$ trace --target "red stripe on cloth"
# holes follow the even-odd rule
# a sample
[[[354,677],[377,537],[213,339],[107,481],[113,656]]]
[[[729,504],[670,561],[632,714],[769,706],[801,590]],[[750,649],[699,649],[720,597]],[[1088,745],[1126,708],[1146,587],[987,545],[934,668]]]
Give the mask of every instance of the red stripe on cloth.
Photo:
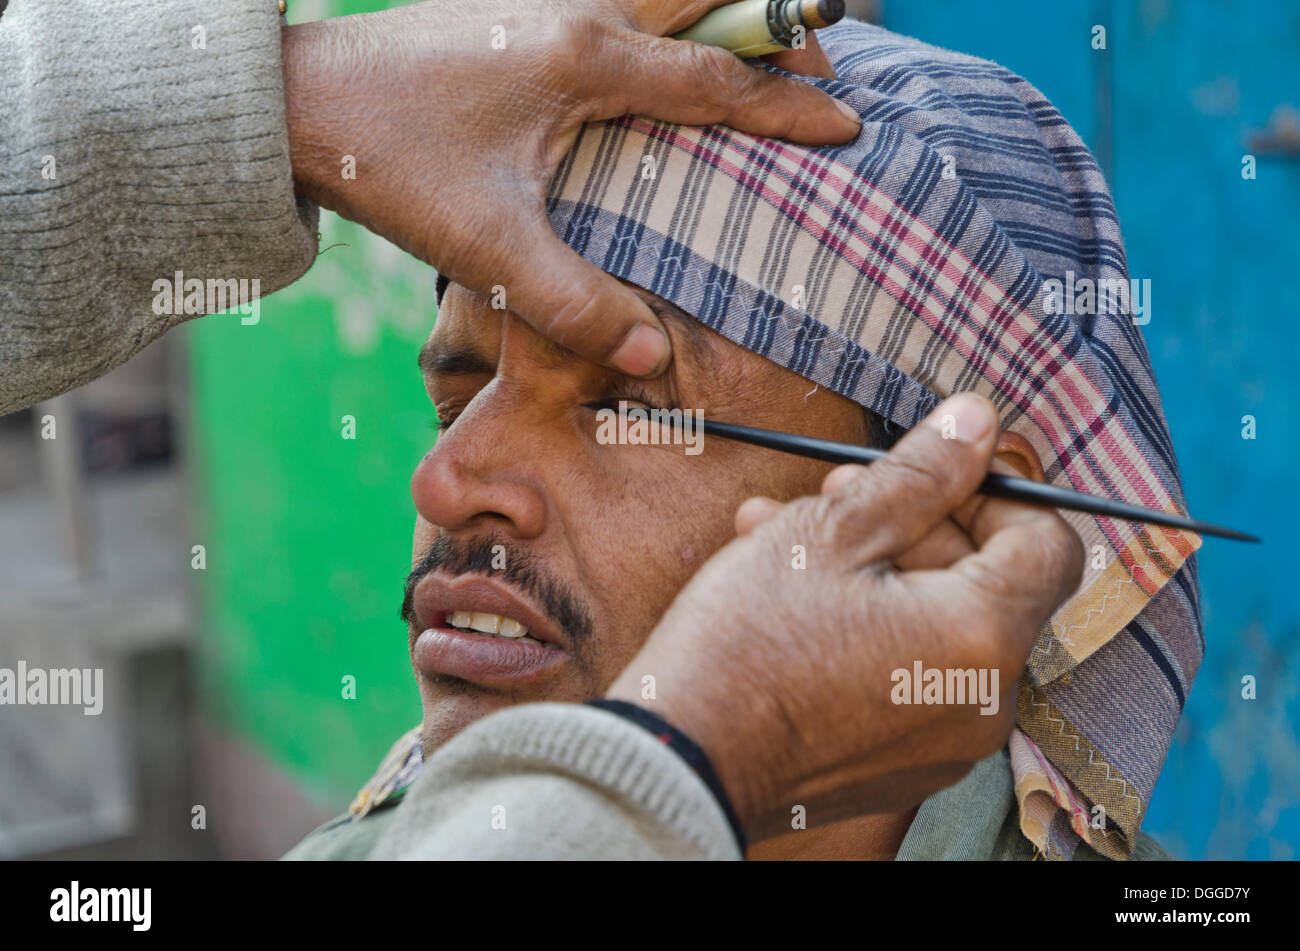
[[[1039,372],[1010,377],[990,364],[991,357],[980,360],[980,373],[1039,424],[1073,485],[1084,490],[1106,490],[1113,477],[1093,457],[1092,446],[1102,449],[1129,487],[1138,504],[1163,509],[1173,500],[1164,484],[1142,478],[1108,424],[1094,409],[1102,394],[1090,398],[1077,384],[1093,380],[1046,337],[1037,342],[1017,319],[1029,316],[1005,295],[1005,290],[935,231],[890,201],[892,211],[882,210],[852,181],[861,181],[845,167],[828,158],[768,140],[738,135],[715,134],[711,143],[682,133],[678,130],[631,117],[625,123],[645,135],[665,141],[717,169],[760,196],[832,251],[871,277],[889,295],[926,322],[932,333],[973,364],[975,350],[961,339],[961,329],[978,334],[992,323],[1018,344],[1019,352],[1004,349],[998,356],[1012,366],[1027,353],[1034,361]],[[881,233],[900,239],[921,260],[944,276],[989,317],[983,320],[953,294],[946,310],[959,318],[962,327],[941,320],[916,296],[872,263],[845,238],[836,236],[787,196],[807,189],[780,160],[815,173],[818,181],[839,189],[839,197],[877,224]],[[1078,454],[1066,452],[1069,440],[1056,425],[1075,426],[1065,418],[1055,419],[1033,405],[1033,397],[1045,381],[1053,381],[1085,423],[1078,429],[1093,439]],[[751,164],[756,156],[778,160],[771,164],[773,175],[788,187],[785,193],[770,186],[771,176],[758,177],[727,156],[727,148]],[[1123,552],[1133,532],[1106,519],[1095,520],[1118,551]],[[833,218],[837,209],[816,193],[811,198]],[[859,232],[858,241],[878,247],[878,233]],[[914,265],[894,258],[894,265],[909,271]],[[1002,294],[1001,299],[992,297],[983,286],[992,286]],[[1136,449],[1136,442],[1125,431],[1124,439]],[[958,270],[953,260],[965,262],[965,271]],[[1087,478],[1077,466],[1080,461],[1088,468]],[[840,221],[852,228],[856,224],[840,215]],[[1189,547],[1181,538],[1174,549]],[[1061,372],[1068,366],[1076,367],[1073,374]]]

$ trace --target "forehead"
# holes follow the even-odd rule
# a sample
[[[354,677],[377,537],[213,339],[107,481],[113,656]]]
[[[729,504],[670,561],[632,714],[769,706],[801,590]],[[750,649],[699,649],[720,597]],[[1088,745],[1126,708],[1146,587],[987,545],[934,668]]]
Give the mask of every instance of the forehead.
[[[420,355],[420,365],[427,372],[438,370],[439,356],[449,351],[464,352],[472,350],[493,359],[498,351],[502,318],[507,312],[493,309],[488,298],[474,293],[456,284],[450,284],[442,297],[435,326]],[[673,342],[675,366],[683,360],[694,365],[706,365],[720,359],[751,364],[757,369],[768,367],[777,374],[781,368],[722,337],[670,303],[634,285],[625,284],[648,304],[664,325]],[[532,339],[550,363],[584,363],[577,355],[539,335],[534,335]]]
[[[532,330],[521,334],[528,364],[577,378],[596,377],[615,387],[618,380],[641,383],[641,388],[667,405],[689,406],[723,420],[860,443],[867,435],[861,406],[733,342],[669,303],[633,285],[626,284],[656,312],[671,338],[674,356],[666,373],[655,381],[635,381],[583,359]],[[444,295],[434,330],[420,352],[419,363],[426,376],[426,384],[441,390],[443,382],[452,387],[456,379],[480,380],[497,376],[504,329],[509,322],[523,326],[510,312],[491,308],[489,299],[452,283]]]

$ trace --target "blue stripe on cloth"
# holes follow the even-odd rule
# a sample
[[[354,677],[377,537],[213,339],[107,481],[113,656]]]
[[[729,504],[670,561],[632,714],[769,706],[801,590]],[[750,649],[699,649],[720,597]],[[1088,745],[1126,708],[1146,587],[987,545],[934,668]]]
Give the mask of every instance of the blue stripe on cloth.
[[[1140,621],[1136,620],[1128,626],[1127,632],[1133,635],[1138,644],[1145,650],[1164,675],[1176,697],[1180,712],[1185,704],[1185,692],[1179,676],[1157,642],[1159,638],[1146,630]]]
[[[1129,280],[1128,266],[1113,202],[1095,159],[1060,114],[1034,87],[1004,68],[846,21],[818,34],[841,79],[807,81],[853,107],[865,121],[857,138],[846,146],[806,149],[712,127],[697,131],[628,117],[581,134],[584,168],[563,162],[546,208],[559,234],[589,260],[669,301],[728,339],[909,428],[949,392],[978,388],[997,402],[1004,424],[1037,440],[1049,480],[1132,501],[1184,506],[1176,459],[1140,328],[1126,315],[1045,313],[1044,279]],[[1103,542],[1125,571],[1093,574],[1063,608],[1054,679],[1043,688],[1076,734],[1089,737],[1099,756],[1061,766],[1073,783],[1134,836],[1205,647],[1191,538],[1100,519],[1077,525],[1088,546]],[[1031,739],[1050,745],[1065,725],[1033,711],[1022,724]],[[674,194],[661,194],[665,182],[633,180],[645,155],[664,159]],[[1067,818],[1057,814],[1046,833],[1057,851],[1066,851]]]

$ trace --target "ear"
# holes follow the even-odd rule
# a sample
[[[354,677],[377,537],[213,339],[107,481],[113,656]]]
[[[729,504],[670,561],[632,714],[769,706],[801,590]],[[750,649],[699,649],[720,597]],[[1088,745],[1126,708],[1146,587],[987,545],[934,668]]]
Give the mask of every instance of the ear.
[[[995,457],[1013,468],[1020,476],[1040,482],[1045,482],[1045,474],[1037,453],[1027,439],[1019,433],[1004,430],[1000,433],[995,449]]]
[[[832,65],[822,48],[814,31],[809,31],[806,35],[806,44],[804,49],[794,50],[786,50],[764,56],[764,60],[778,67],[797,74],[824,79],[837,79]]]

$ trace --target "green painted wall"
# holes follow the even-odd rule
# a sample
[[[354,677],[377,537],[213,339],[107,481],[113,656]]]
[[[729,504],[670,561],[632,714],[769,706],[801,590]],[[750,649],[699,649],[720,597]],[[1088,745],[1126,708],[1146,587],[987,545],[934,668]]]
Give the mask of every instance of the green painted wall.
[[[202,621],[203,679],[210,716],[301,776],[307,788],[336,805],[356,788],[399,732],[419,719],[398,611],[413,517],[408,484],[411,470],[434,439],[433,417],[414,367],[415,350],[433,324],[432,272],[363,230],[325,214],[322,225],[324,253],[304,280],[264,302],[259,326],[241,326],[237,318],[208,318],[186,326],[193,354],[200,543],[208,548]],[[1134,272],[1157,285],[1157,314],[1146,329],[1193,509],[1285,540],[1297,533],[1295,508],[1272,509],[1294,484],[1295,348],[1285,333],[1296,324],[1297,305],[1285,282],[1297,261],[1300,163],[1278,159],[1262,161],[1258,181],[1245,183],[1238,172],[1244,134],[1283,104],[1300,105],[1295,51],[1300,25],[1294,3],[1088,0],[1062,4],[1007,0],[994,16],[974,0],[886,1],[885,25],[938,44],[997,59],[1037,84],[1107,159]],[[1293,563],[1268,546],[1249,551],[1210,543],[1199,559],[1209,650],[1148,817],[1147,828],[1183,858],[1294,858],[1300,820],[1296,799],[1297,610],[1289,592]],[[383,0],[289,0],[293,21],[385,8]],[[1248,714],[1232,695],[1243,672],[1265,673],[1273,685]],[[1090,27],[1100,21],[1110,26],[1112,56],[1104,60],[1090,47]],[[1238,436],[1242,413],[1260,413],[1261,439],[1246,445]],[[341,699],[341,677],[357,677],[357,700]],[[356,441],[339,436],[344,413],[357,419]]]
[[[1197,555],[1207,650],[1143,825],[1145,830],[1182,859],[1295,859],[1300,841],[1300,743],[1300,620],[1289,544],[1300,532],[1300,510],[1276,500],[1293,498],[1298,457],[1291,427],[1300,412],[1292,334],[1300,312],[1290,281],[1300,257],[1300,157],[1260,156],[1256,179],[1243,180],[1241,161],[1254,130],[1264,127],[1278,107],[1300,108],[1300,6],[1290,0],[1074,0],[1065,3],[1001,0],[995,10],[975,0],[885,0],[885,26],[935,44],[993,59],[1023,75],[1049,96],[1105,161],[1126,243],[1130,274],[1153,282],[1152,321],[1141,329],[1153,361],[1191,509],[1231,525],[1256,526],[1266,543],[1255,547],[1207,542]],[[1241,698],[1241,678],[1248,673],[1265,685],[1254,702]],[[1257,416],[1259,436],[1242,440],[1242,416]],[[1107,52],[1092,49],[1092,28],[1107,26]]]
[[[238,316],[209,318],[188,324],[193,375],[197,534],[194,542],[206,545],[207,569],[199,575],[202,598],[199,668],[209,717],[300,776],[308,793],[333,804],[356,790],[396,736],[419,721],[419,704],[407,658],[404,626],[397,616],[409,561],[413,508],[409,493],[410,473],[435,436],[434,418],[415,365],[416,350],[433,325],[433,271],[357,226],[325,213],[321,227],[324,252],[304,280],[262,302],[260,324],[243,326]],[[342,698],[345,675],[356,677],[356,700]],[[354,416],[356,439],[343,439],[342,416]]]

